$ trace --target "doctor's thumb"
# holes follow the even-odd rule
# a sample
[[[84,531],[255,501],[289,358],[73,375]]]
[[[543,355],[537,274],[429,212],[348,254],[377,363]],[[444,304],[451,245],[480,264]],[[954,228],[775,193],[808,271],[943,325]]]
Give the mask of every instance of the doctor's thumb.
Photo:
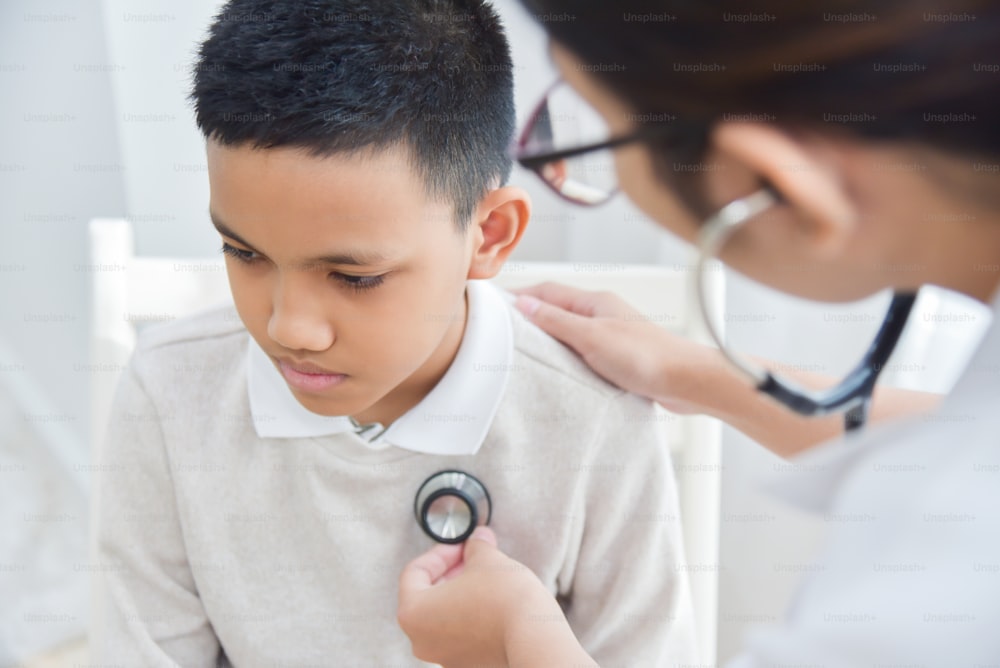
[[[491,528],[481,526],[476,528],[470,537],[470,541],[483,541],[495,547],[498,545],[496,535]]]
[[[585,331],[589,319],[548,303],[530,295],[519,295],[515,302],[516,308],[529,320],[550,335],[579,352],[579,343]]]
[[[477,528],[463,546],[463,562],[466,564],[473,563],[480,559],[486,559],[499,551],[496,535],[491,529],[482,526]]]

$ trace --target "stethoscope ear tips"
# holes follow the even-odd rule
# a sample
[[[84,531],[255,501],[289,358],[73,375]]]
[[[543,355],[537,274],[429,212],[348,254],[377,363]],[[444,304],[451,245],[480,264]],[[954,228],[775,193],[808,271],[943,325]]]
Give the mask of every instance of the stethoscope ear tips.
[[[424,532],[435,541],[450,544],[462,543],[469,538],[477,526],[489,524],[491,514],[491,501],[485,486],[475,477],[467,473],[455,470],[443,470],[429,477],[420,487],[416,495],[414,508],[417,520]]]

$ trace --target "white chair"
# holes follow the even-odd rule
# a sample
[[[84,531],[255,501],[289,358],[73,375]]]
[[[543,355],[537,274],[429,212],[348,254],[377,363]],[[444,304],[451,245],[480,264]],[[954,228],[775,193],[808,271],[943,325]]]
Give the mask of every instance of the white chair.
[[[182,317],[210,307],[232,301],[223,260],[219,257],[193,258],[135,257],[132,224],[126,220],[97,219],[91,221],[89,230],[92,266],[91,358],[95,369],[107,372],[92,374],[92,443],[95,447],[103,441],[111,403],[119,375],[124,368],[135,345],[138,329],[146,325]]]
[[[134,256],[131,224],[122,220],[96,220],[91,222],[92,263],[107,270],[93,272],[93,362],[113,372],[93,375],[93,443],[101,444],[117,377],[135,344],[136,330],[144,324],[176,318],[216,304],[232,301],[222,258],[175,259]],[[719,488],[721,469],[721,425],[709,418],[684,416],[672,421],[672,447],[679,486],[682,520],[701,661],[709,666],[715,662],[718,576]],[[693,306],[687,268],[611,264],[509,262],[495,282],[502,287],[514,287],[552,280],[587,289],[607,290],[620,294],[651,320],[697,340],[707,341]],[[722,271],[711,272],[715,304],[723,308]]]

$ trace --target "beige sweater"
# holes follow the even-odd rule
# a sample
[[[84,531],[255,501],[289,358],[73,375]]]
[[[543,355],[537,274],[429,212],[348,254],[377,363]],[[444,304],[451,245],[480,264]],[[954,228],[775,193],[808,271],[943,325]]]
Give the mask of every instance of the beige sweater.
[[[251,424],[246,387],[247,332],[231,310],[221,310],[151,329],[144,334],[119,388],[99,477],[99,586],[92,637],[95,664],[116,666],[379,667],[420,665],[395,620],[398,575],[404,564],[432,545],[413,519],[413,497],[421,481],[442,468],[461,468],[484,480],[493,500],[493,526],[505,551],[531,568],[563,603],[574,632],[602,666],[674,666],[695,662],[690,600],[684,575],[676,490],[665,438],[665,414],[598,379],[577,357],[512,311],[514,349],[507,387],[485,441],[476,455],[448,456],[420,454],[392,447],[374,450],[352,432],[323,438],[259,438]]]

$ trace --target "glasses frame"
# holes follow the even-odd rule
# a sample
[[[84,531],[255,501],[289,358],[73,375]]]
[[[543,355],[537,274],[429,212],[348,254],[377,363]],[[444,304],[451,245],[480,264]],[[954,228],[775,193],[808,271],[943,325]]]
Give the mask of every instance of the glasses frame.
[[[618,187],[609,192],[606,199],[596,202],[589,202],[577,199],[565,194],[560,188],[545,178],[541,171],[545,166],[556,161],[603,150],[612,150],[628,144],[645,141],[649,141],[675,135],[678,131],[677,126],[645,126],[623,135],[598,142],[594,142],[559,150],[536,152],[527,152],[528,139],[532,135],[553,92],[568,83],[562,80],[558,80],[548,88],[529,116],[518,138],[511,151],[512,158],[520,165],[536,174],[541,181],[561,198],[581,206],[598,206],[608,201],[617,193]]]

